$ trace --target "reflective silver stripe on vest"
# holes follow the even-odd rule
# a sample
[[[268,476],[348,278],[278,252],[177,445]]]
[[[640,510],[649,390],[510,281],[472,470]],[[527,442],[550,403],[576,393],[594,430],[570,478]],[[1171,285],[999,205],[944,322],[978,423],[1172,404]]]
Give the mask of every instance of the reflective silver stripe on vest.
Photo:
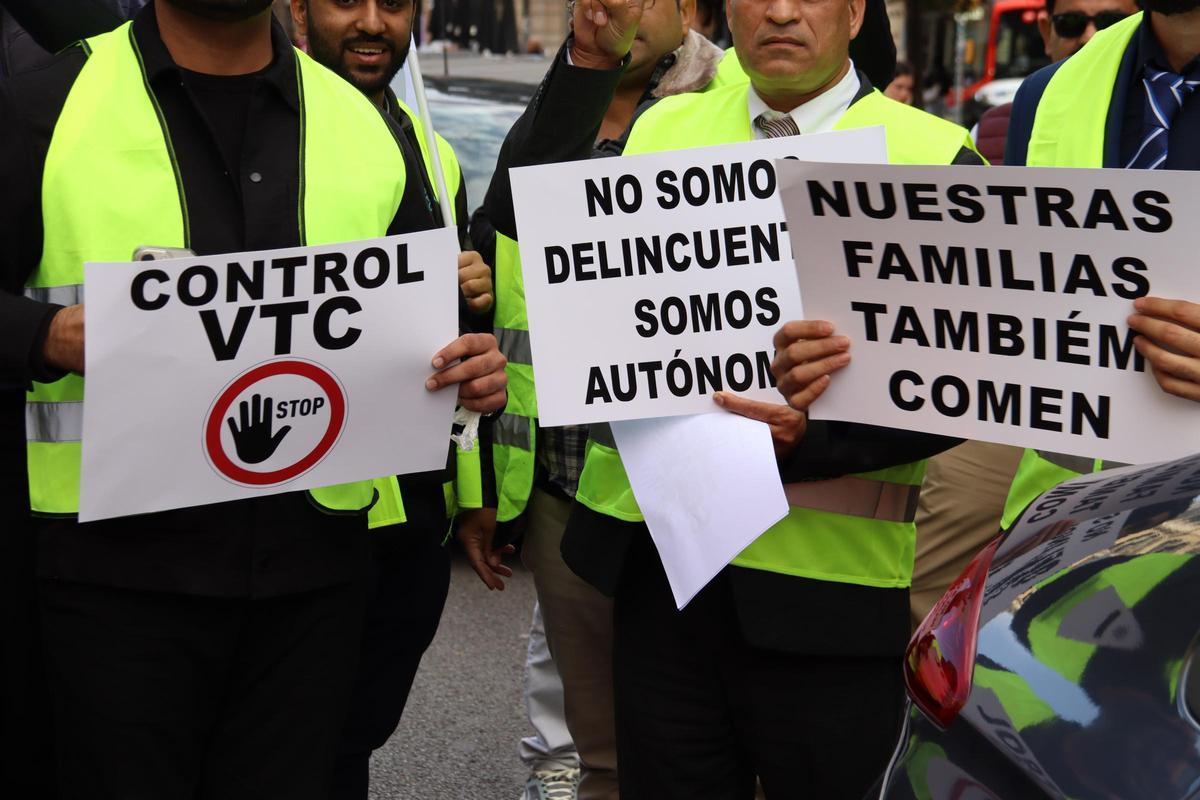
[[[529,335],[527,330],[504,328],[495,328],[494,331],[500,352],[512,363],[530,365],[532,364],[532,359]]]
[[[26,434],[27,441],[46,443],[77,442],[82,441],[82,425],[83,405],[82,401],[63,402],[35,402],[27,401],[25,408]]]
[[[861,478],[854,476],[846,476],[835,479],[784,484],[789,506],[900,523],[914,522],[920,494],[920,487]]]
[[[517,447],[526,450],[531,450],[530,423],[529,418],[514,414],[502,413],[496,421],[493,428],[493,444]]]
[[[597,423],[589,425],[588,432],[588,438],[599,444],[615,450],[617,446],[609,423]]]
[[[1036,450],[1038,456],[1054,465],[1066,470],[1082,474],[1088,474],[1093,472],[1095,468],[1095,459],[1058,453],[1049,451]]]
[[[25,296],[39,302],[68,306],[84,303],[82,284],[47,287],[25,287],[24,292]]]

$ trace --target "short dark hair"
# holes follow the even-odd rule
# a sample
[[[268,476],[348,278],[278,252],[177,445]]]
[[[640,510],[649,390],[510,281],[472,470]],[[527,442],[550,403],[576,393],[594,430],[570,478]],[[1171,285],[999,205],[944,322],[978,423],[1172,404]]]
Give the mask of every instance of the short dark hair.
[[[915,72],[914,68],[910,62],[903,60],[897,60],[895,68],[894,77],[909,76],[913,76]]]

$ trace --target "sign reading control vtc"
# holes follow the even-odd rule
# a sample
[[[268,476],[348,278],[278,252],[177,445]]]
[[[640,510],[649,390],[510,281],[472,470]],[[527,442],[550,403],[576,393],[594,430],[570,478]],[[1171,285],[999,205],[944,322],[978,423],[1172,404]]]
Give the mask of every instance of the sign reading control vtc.
[[[210,408],[204,424],[203,445],[209,463],[223,478],[240,485],[254,487],[276,486],[295,479],[321,462],[337,442],[345,427],[347,416],[347,402],[344,390],[332,372],[315,362],[291,358],[259,364],[239,375],[222,390]]]

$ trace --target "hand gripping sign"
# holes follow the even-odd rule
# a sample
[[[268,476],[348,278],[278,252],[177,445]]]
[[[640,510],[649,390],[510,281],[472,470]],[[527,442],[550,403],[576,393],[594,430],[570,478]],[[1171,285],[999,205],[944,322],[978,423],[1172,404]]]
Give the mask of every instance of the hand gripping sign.
[[[1200,204],[1188,173],[1120,170],[830,165],[780,163],[780,183],[807,318],[827,320],[851,340],[851,362],[810,410],[812,418],[848,421],[996,442],[1109,461],[1143,463],[1187,455],[1200,449],[1200,420],[1195,403],[1162,392],[1127,325],[1136,299],[1149,295],[1200,302],[1200,273],[1193,262],[1200,245]]]
[[[440,468],[445,462],[455,399],[453,389],[430,394],[424,387],[433,354],[457,336],[456,239],[445,229],[362,242],[154,262],[86,264],[86,400],[84,404],[80,519],[84,521],[265,495]]]

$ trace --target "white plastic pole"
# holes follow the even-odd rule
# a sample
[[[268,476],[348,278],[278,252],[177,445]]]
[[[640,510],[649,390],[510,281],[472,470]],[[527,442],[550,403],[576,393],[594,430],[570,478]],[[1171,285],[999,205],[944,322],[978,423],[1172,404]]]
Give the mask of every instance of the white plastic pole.
[[[449,198],[444,172],[432,119],[429,110],[416,44],[411,41],[407,63],[410,68],[418,115],[421,121],[427,150],[434,175],[434,191],[442,212],[444,227],[456,227],[453,215],[454,198]],[[463,450],[468,452],[474,449],[482,414],[459,407],[455,411],[454,422],[464,426],[463,433],[451,436]]]
[[[453,204],[456,198],[449,198],[445,177],[432,119],[429,113],[424,83],[415,41],[410,43],[407,62],[410,67],[418,115],[421,119],[426,148],[430,158],[434,175],[434,187],[437,200],[441,206],[444,226],[453,227]]]

